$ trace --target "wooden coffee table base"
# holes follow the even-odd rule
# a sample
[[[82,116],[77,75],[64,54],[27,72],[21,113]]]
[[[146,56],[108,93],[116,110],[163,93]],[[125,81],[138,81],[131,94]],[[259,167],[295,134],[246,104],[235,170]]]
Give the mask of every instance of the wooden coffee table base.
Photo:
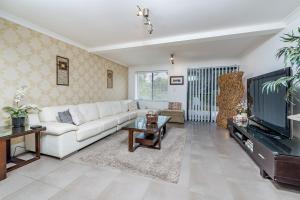
[[[149,134],[143,132],[131,130],[128,130],[128,151],[130,152],[134,152],[136,148],[140,147],[144,147],[149,148],[161,150],[161,141],[164,136],[166,132],[166,125],[159,129],[157,133],[153,133]]]

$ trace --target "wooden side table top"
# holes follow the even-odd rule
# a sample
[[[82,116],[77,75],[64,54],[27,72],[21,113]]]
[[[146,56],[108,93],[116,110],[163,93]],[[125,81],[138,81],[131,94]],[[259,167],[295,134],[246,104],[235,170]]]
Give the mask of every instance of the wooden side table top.
[[[16,128],[14,128],[11,126],[3,126],[5,127],[0,127],[0,140],[7,140],[18,137],[23,136],[37,132],[45,131],[46,129],[46,127],[43,127],[34,129],[30,129],[30,127],[28,126]]]

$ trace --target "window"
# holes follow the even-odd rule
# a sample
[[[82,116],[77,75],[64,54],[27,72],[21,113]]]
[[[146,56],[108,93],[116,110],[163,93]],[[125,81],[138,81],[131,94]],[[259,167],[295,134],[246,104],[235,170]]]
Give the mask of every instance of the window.
[[[168,72],[166,71],[156,71],[154,72],[137,72],[136,75],[136,95],[137,99],[142,100],[152,100],[156,101],[161,100],[167,100],[168,96]]]

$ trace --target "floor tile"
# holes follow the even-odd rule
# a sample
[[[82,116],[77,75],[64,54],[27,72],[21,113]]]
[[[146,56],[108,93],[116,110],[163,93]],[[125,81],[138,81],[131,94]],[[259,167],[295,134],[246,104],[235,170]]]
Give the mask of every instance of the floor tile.
[[[146,191],[150,183],[151,179],[133,175],[125,174],[121,174],[111,183],[109,185],[101,194],[97,199],[102,200],[100,199],[111,200],[141,200],[145,194]]]
[[[259,200],[264,200],[269,199],[276,200],[280,200],[280,199],[276,192],[271,185],[271,183],[267,183],[262,181],[242,180],[236,179],[238,180],[232,179],[228,179],[229,186],[233,195],[235,200],[241,200],[239,199],[248,200],[254,200],[252,199]]]
[[[37,181],[34,182],[26,186],[14,193],[3,199],[6,200],[25,200],[23,199],[30,200],[41,200],[48,199],[52,196],[56,194],[60,189],[56,187]]]
[[[99,169],[92,169],[87,172],[79,177],[70,184],[65,188],[63,189],[67,192],[75,194],[74,195],[78,194],[80,196],[84,196],[85,198],[92,199],[96,199],[104,190],[119,174],[118,172],[110,170]]]
[[[69,163],[53,171],[47,175],[41,178],[40,181],[62,188],[66,187],[69,184],[79,177],[84,173],[91,169],[92,168],[85,165],[84,165],[73,163]]]
[[[35,180],[32,179],[21,175],[11,172],[9,174],[8,172],[8,177],[0,182],[0,199],[1,199],[6,196],[13,193],[31,183]]]
[[[91,199],[85,196],[80,194],[80,192],[71,192],[63,190],[61,190],[61,191],[57,193],[50,198],[48,199],[53,200],[93,200],[95,199]]]
[[[189,199],[190,193],[186,187],[179,186],[175,184],[169,184],[153,181],[152,181],[148,188],[144,198],[143,200],[180,200]]]
[[[233,197],[224,176],[220,173],[214,173],[210,171],[201,170],[201,167],[199,170],[199,165],[192,162],[191,167],[191,172],[190,183],[189,187],[192,192],[200,193],[204,196],[208,196],[208,194],[212,197],[217,198],[221,198],[224,200],[231,200],[234,198]]]
[[[42,177],[47,175],[51,172],[68,163],[68,161],[64,160],[60,160],[55,158],[44,156],[40,159],[23,167],[22,167],[14,171],[16,173],[35,179],[39,179]]]

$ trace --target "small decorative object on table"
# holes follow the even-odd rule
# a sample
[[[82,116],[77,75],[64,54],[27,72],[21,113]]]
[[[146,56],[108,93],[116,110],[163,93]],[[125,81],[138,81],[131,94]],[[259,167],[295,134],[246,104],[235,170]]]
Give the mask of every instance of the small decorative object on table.
[[[15,128],[24,127],[25,123],[25,120],[29,112],[34,111],[39,111],[40,109],[35,105],[20,105],[21,101],[24,99],[26,90],[27,88],[26,86],[22,86],[22,87],[18,89],[15,95],[14,100],[14,106],[9,106],[3,107],[3,110],[8,113],[9,113],[12,121],[12,126]]]
[[[149,111],[146,115],[147,125],[153,124],[157,124],[158,118],[158,114],[153,111]]]
[[[247,122],[248,119],[247,114],[247,103],[245,100],[241,102],[237,105],[236,110],[238,114],[237,115],[233,117],[234,122]]]

